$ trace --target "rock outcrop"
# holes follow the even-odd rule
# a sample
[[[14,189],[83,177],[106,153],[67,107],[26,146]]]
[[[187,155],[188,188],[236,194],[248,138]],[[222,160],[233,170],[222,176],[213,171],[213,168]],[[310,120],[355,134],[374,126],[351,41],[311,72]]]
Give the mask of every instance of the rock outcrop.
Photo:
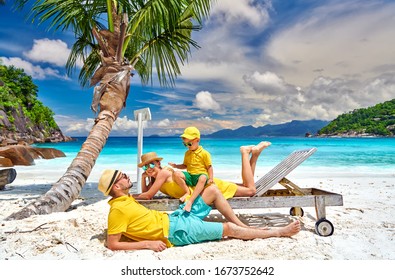
[[[46,123],[34,124],[23,112],[22,107],[14,108],[10,108],[6,111],[0,105],[0,146],[12,145],[22,141],[28,144],[51,142],[60,142],[71,141],[72,137],[64,136],[60,128],[53,128]]]
[[[12,168],[7,168],[9,169],[4,169],[0,170],[0,190],[2,190],[6,187],[4,186],[11,183],[15,180],[17,174],[16,170]]]
[[[66,155],[61,151],[56,149],[50,148],[42,148],[34,147],[26,145],[10,145],[5,147],[0,147],[0,167],[11,167],[15,165],[21,165],[26,166],[35,165],[34,160],[39,158],[46,159],[51,159],[59,157],[65,157]]]

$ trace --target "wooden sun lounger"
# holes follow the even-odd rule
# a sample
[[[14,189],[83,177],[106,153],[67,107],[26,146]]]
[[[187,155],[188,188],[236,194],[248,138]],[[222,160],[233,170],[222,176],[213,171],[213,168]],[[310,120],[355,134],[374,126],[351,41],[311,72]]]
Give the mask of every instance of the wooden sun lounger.
[[[331,222],[326,219],[325,206],[339,206],[343,205],[342,195],[313,188],[301,188],[289,180],[285,178],[288,174],[314,153],[316,148],[307,149],[296,151],[292,153],[266,174],[255,183],[257,191],[255,197],[237,197],[227,200],[233,209],[273,208],[291,207],[290,214],[296,216],[303,216],[304,213],[302,207],[315,207],[317,218],[315,229],[317,233],[322,236],[329,236],[333,234],[334,228]],[[151,209],[166,211],[173,211],[178,208],[180,203],[178,199],[158,198],[146,201],[142,200],[138,201]],[[284,187],[283,189],[275,189],[271,190],[277,183]]]

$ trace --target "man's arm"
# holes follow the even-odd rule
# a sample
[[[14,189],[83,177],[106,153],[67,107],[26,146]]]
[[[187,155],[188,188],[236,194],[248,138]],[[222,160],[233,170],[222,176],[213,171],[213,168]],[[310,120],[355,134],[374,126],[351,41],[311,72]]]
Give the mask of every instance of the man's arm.
[[[107,248],[111,250],[138,250],[147,249],[152,250],[156,252],[160,252],[166,249],[167,248],[166,244],[162,241],[158,240],[148,240],[136,242],[121,242],[120,240],[122,236],[122,234],[121,233],[117,234],[107,235]]]

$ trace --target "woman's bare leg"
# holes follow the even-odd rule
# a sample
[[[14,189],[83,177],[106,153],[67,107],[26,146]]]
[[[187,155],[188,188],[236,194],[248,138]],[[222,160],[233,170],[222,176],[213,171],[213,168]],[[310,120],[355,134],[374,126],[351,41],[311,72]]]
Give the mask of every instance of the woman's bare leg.
[[[238,186],[235,196],[242,196],[242,197],[255,195],[256,191],[255,183],[254,178],[255,169],[257,160],[262,151],[267,147],[271,145],[271,142],[263,141],[258,144],[254,146],[241,146],[240,149],[242,165],[242,186]],[[251,158],[249,157],[251,153]]]
[[[265,141],[263,141],[253,147],[251,152],[250,165],[252,173],[253,177],[255,173],[256,163],[262,151],[266,148],[271,145],[271,142]]]
[[[253,228],[249,228],[241,227],[235,224],[229,223],[224,223],[223,227],[224,229],[223,236],[231,237],[239,239],[247,240],[251,240],[257,238],[283,237],[289,237],[294,235],[298,233],[301,229],[300,222],[297,220],[284,227],[277,227],[271,228],[264,230]]]
[[[241,172],[242,178],[242,185],[248,188],[255,189],[254,179],[254,175],[250,164],[250,155],[254,146],[241,146],[240,148],[242,168]]]

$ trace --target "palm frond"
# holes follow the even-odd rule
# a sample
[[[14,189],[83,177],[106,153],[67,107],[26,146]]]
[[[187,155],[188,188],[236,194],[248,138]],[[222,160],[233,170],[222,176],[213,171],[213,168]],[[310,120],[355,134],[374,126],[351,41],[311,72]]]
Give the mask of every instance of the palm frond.
[[[192,47],[199,48],[198,44],[191,38],[191,32],[201,29],[201,25],[193,25],[192,19],[200,20],[206,14],[210,1],[194,1],[186,0],[182,1],[166,0],[160,0],[156,1],[151,1],[139,9],[135,16],[130,20],[129,29],[129,48],[128,55],[133,54],[134,56],[126,56],[132,61],[138,57],[145,60],[148,70],[143,74],[149,75],[141,81],[152,81],[153,77],[153,69],[156,68],[159,82],[163,86],[173,86],[176,78],[180,73],[179,63],[184,64],[187,59]],[[194,6],[204,3],[204,7],[198,9]],[[196,15],[199,13],[203,13],[203,15]],[[139,73],[140,76],[144,75]]]
[[[90,80],[97,69],[101,62],[99,53],[95,51],[93,51],[86,57],[83,68],[81,70],[79,76],[79,80],[82,86],[87,87],[85,86],[89,86]]]
[[[211,5],[216,1],[214,0],[191,0],[187,2],[189,2],[188,11],[189,9],[191,10],[193,14],[193,18],[198,21],[199,25],[203,23],[203,19],[209,16],[209,11],[210,13]]]
[[[86,40],[86,37],[82,36],[76,39],[76,41],[72,47],[71,51],[66,64],[67,74],[72,75],[75,69],[74,65],[77,65],[77,61],[82,61],[84,65],[80,72],[79,77],[79,81],[83,87],[89,86],[90,78],[93,74],[95,69],[99,66],[100,62],[100,58],[98,55],[98,46]],[[96,57],[95,60],[91,58]]]
[[[99,64],[97,43],[92,34],[93,27],[99,30],[108,28],[107,24],[109,24],[107,14],[110,2],[115,3],[118,13],[126,13],[129,19],[123,53],[130,61],[141,60],[134,66],[141,78],[142,83],[152,82],[155,68],[161,86],[173,86],[176,78],[180,73],[179,63],[184,64],[187,60],[192,47],[198,48],[198,43],[191,39],[192,31],[200,30],[204,16],[208,15],[213,0],[115,0],[65,0],[61,1],[49,0],[34,0],[34,4],[29,16],[34,21],[50,23],[48,29],[59,30],[70,30],[75,33],[76,41],[69,56],[66,67],[68,74],[72,73],[78,60],[82,59],[85,64],[79,75],[79,79],[83,87],[87,85],[90,77]],[[26,5],[29,0],[16,0],[15,4],[18,8]]]

